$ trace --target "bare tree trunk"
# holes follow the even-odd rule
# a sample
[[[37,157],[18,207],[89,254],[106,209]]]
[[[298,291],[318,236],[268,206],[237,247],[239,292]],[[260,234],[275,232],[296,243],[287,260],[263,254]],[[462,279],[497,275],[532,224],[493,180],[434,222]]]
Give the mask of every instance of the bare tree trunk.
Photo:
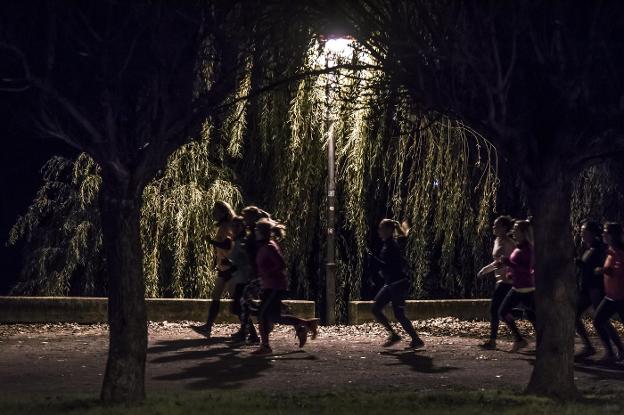
[[[571,182],[563,168],[557,168],[552,180],[546,186],[535,189],[529,189],[529,202],[534,218],[536,286],[537,338],[537,356],[527,392],[562,399],[573,399],[578,395],[574,380],[574,352],[576,287],[575,274],[573,266],[573,242],[570,221]]]
[[[103,182],[101,190],[101,209],[104,250],[109,283],[108,317],[109,323],[109,354],[100,398],[106,403],[138,403],[145,399],[144,379],[147,343],[147,321],[145,299],[145,289],[142,268],[142,251],[140,239],[140,216],[141,200],[137,193],[128,188],[127,182],[121,183],[103,174]]]

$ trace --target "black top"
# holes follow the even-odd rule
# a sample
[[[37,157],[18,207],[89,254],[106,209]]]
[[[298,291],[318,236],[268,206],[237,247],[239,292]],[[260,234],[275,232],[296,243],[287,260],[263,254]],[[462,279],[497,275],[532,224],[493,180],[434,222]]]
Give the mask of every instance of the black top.
[[[384,279],[385,284],[388,285],[403,279],[407,278],[407,274],[405,272],[405,263],[399,243],[393,237],[384,241],[379,257],[371,256],[379,266],[380,273]]]
[[[603,289],[603,277],[602,273],[598,274],[594,273],[596,268],[603,268],[607,254],[606,246],[600,240],[595,240],[592,244],[592,246],[586,249],[581,257],[576,261],[580,271],[581,282],[580,286],[581,290]]]

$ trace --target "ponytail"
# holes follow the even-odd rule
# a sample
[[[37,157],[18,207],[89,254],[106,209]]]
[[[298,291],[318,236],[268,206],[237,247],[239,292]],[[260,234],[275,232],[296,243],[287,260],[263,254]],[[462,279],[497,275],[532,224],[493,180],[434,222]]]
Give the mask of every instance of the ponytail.
[[[279,241],[284,239],[286,227],[282,224],[274,220],[267,218],[263,218],[255,223],[255,229],[262,235],[263,239],[268,240],[273,238]]]

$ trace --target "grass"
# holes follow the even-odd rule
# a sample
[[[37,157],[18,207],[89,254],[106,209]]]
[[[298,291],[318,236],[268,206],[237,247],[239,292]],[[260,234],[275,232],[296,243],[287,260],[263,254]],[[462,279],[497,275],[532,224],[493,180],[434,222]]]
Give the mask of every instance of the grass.
[[[73,414],[104,415],[123,414],[148,415],[167,414],[180,415],[216,413],[220,415],[261,414],[329,414],[333,415],[348,414],[417,414],[421,415],[432,414],[440,415],[449,414],[520,414],[524,415],[553,414],[622,414],[624,406],[615,394],[592,395],[579,402],[561,404],[548,399],[522,395],[508,391],[458,392],[446,392],[442,393],[399,391],[353,391],[299,395],[291,393],[275,394],[265,394],[258,392],[214,392],[190,392],[178,394],[163,394],[149,398],[144,405],[137,407],[114,406],[104,407],[96,399],[84,397],[60,397],[52,399],[31,399],[19,401],[0,400],[0,411],[3,415],[24,414]]]

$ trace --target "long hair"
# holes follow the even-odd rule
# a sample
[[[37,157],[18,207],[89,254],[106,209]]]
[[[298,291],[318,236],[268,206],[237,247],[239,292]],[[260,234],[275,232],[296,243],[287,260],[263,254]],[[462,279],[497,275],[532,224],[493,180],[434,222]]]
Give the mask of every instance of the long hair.
[[[602,233],[602,226],[600,223],[593,221],[589,220],[585,220],[582,222],[582,226],[592,235],[592,239],[599,241],[601,240],[600,237]]]
[[[254,224],[261,219],[271,219],[271,215],[267,212],[260,208],[256,206],[251,205],[242,209],[241,213],[243,217],[249,219],[250,224]]]
[[[498,223],[504,228],[506,233],[509,233],[513,227],[514,223],[514,221],[510,216],[506,215],[502,215],[495,219],[494,224]]]
[[[219,225],[225,222],[230,222],[236,215],[235,211],[232,208],[227,202],[223,201],[216,201],[214,205],[214,209],[215,215],[216,225]]]
[[[533,231],[532,218],[528,218],[525,220],[517,220],[515,221],[515,225],[518,229],[522,231],[525,236],[526,240],[532,245],[534,245],[534,238]]]
[[[409,232],[409,226],[407,222],[405,222],[402,224],[395,220],[387,218],[380,221],[380,226],[389,230],[392,230],[397,236],[402,237],[406,237]]]
[[[255,231],[261,235],[263,240],[275,239],[279,241],[285,238],[285,232],[286,226],[274,220],[266,218],[263,218],[256,222],[255,227]]]

